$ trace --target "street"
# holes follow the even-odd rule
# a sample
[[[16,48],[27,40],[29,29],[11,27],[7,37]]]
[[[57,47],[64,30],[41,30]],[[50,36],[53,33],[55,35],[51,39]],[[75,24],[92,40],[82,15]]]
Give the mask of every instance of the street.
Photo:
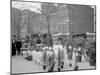
[[[29,73],[42,72],[49,72],[47,70],[43,70],[42,66],[32,61],[28,61],[23,58],[24,57],[19,56],[15,55],[17,56],[12,57],[12,74],[19,73]],[[63,71],[73,70],[74,68],[74,64],[73,66],[74,62],[72,59],[71,64],[72,62],[72,67],[69,66],[69,60],[67,58],[67,54],[63,54],[65,55],[64,66],[62,70]],[[89,66],[89,63],[84,60],[84,58],[82,58],[82,62],[78,63],[78,65],[80,70],[83,69],[95,69],[95,67],[93,66]],[[55,64],[54,71],[57,71],[57,67]],[[74,57],[73,58],[74,60]]]

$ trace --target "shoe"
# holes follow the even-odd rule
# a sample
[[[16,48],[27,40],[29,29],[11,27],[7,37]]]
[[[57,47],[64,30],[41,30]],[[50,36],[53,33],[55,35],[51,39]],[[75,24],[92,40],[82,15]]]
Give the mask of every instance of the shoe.
[[[69,66],[72,67],[72,64],[70,62]]]
[[[50,70],[49,68],[48,72],[52,72],[51,68]]]
[[[46,70],[46,65],[43,65],[43,70]]]
[[[78,66],[75,66],[74,71],[77,71],[78,70]]]
[[[58,72],[62,71],[60,70],[62,69],[58,68]]]
[[[61,69],[63,69],[63,65],[62,64]]]

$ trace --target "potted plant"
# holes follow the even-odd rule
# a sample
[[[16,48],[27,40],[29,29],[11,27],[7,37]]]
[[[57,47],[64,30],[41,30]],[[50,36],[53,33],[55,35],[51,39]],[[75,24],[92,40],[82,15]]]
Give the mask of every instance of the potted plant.
[[[88,49],[87,54],[89,58],[89,62],[90,66],[95,66],[96,64],[96,44],[97,43],[93,42],[92,41],[91,46],[87,49],[87,51]]]
[[[93,50],[91,53],[91,55],[89,61],[90,66],[95,66],[96,64],[96,52]]]
[[[66,48],[67,52],[67,57],[69,61],[69,65],[71,68],[72,64],[71,62],[73,54],[73,53],[72,40],[73,39],[68,39],[66,42],[66,46],[67,50]]]
[[[30,36],[26,35],[25,39],[25,43],[30,43]]]
[[[76,60],[77,62],[81,62],[82,60],[82,52],[80,46],[77,52]]]
[[[76,34],[78,35],[74,35],[73,40],[73,46],[75,50],[76,56],[76,60],[77,62],[81,62],[82,58],[82,55],[84,51],[84,49],[83,49],[86,41],[86,37],[87,38],[85,34]]]
[[[66,46],[67,50],[66,48],[67,52],[67,56],[69,60],[72,60],[72,56],[73,48],[73,41],[71,37],[69,37],[71,36],[67,37],[66,42]]]
[[[69,60],[72,60],[72,46],[69,46],[67,49],[67,56]]]

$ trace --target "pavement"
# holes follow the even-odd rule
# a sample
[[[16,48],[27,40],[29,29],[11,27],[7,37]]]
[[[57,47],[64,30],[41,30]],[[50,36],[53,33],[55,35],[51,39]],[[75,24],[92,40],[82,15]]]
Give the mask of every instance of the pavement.
[[[47,70],[43,70],[42,65],[40,65],[34,62],[25,60],[23,57],[19,56],[13,56],[11,62],[12,60],[11,68],[12,66],[12,74],[21,73],[30,73],[43,72],[47,72]],[[64,65],[64,69],[63,67],[62,71],[67,71],[75,69],[74,68],[74,64],[73,66],[74,62],[74,57],[73,55],[73,60],[70,62],[72,63],[72,67],[69,66],[70,61],[67,59],[67,54],[63,54],[65,55]],[[82,62],[78,63],[78,67],[80,67],[77,69],[81,70],[84,69],[82,70],[87,69],[85,70],[90,69],[95,69],[95,67],[93,66],[89,66],[89,63],[86,61],[85,60],[82,56]],[[57,71],[57,66],[55,66],[54,69],[54,71]],[[64,53],[66,53],[65,51]]]
[[[24,73],[37,72],[43,72],[45,71],[41,68],[43,67],[31,61],[28,61],[23,58],[20,56],[15,56],[13,57],[12,58],[12,74],[15,73],[13,74],[18,73]]]

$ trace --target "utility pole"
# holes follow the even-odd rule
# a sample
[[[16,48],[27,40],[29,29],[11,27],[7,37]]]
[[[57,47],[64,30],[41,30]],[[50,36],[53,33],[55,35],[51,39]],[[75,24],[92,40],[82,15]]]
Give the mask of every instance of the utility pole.
[[[50,19],[49,8],[49,3],[47,7],[47,13],[46,11],[47,15],[46,18],[47,16],[47,20],[48,32],[48,38],[47,36],[48,40],[48,47],[52,46],[52,40],[50,32],[50,21],[49,23]]]
[[[28,25],[27,23],[28,30],[28,34],[30,34],[30,15],[28,11]]]

